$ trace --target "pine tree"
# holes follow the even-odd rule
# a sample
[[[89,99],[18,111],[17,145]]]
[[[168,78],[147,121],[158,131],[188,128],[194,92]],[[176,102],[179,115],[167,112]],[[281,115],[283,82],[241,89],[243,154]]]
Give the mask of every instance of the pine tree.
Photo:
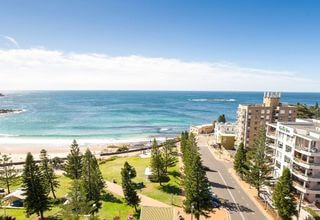
[[[209,212],[212,210],[212,206],[211,201],[212,195],[210,191],[210,184],[206,175],[206,173],[203,168],[200,156],[197,152],[196,154],[190,155],[192,158],[190,161],[190,169],[187,171],[184,184],[185,190],[186,199],[184,202],[184,208],[187,213],[191,213],[191,212],[195,215],[196,219],[200,220],[199,219],[201,215],[208,216]]]
[[[180,148],[182,155],[182,160],[184,160],[185,150],[188,140],[188,137],[189,135],[187,131],[183,132],[182,131],[181,137]]]
[[[295,200],[294,195],[294,188],[292,182],[291,174],[289,169],[286,167],[283,171],[282,176],[279,178],[277,183],[273,192],[273,203],[276,208],[278,211],[280,217],[284,220],[290,220],[292,216],[296,214],[297,212]]]
[[[160,151],[156,140],[154,138],[151,152],[151,167],[152,173],[151,180],[155,182],[159,182],[160,185],[162,185],[162,182],[165,177],[166,179],[166,174],[165,172],[163,159]]]
[[[246,172],[247,168],[247,164],[246,151],[242,142],[239,146],[235,155],[235,158],[233,164],[235,171],[239,174],[242,179],[243,177],[243,176]]]
[[[65,175],[70,178],[73,179],[80,179],[81,175],[82,167],[82,155],[80,151],[79,147],[76,141],[77,140],[74,140],[72,146],[71,144],[71,149],[69,154],[67,157],[65,168]]]
[[[44,177],[46,185],[46,190],[47,188],[48,193],[51,192],[54,199],[56,199],[56,195],[55,193],[56,189],[59,185],[58,177],[55,175],[53,167],[48,158],[46,150],[42,149],[40,153],[41,164],[40,165],[40,169]]]
[[[190,133],[190,135],[188,135],[188,139],[186,143],[185,150],[183,158],[184,166],[184,168],[185,176],[189,169],[193,169],[191,167],[192,162],[194,158],[194,155],[199,154],[197,145],[196,140],[194,134]]]
[[[166,141],[163,145],[162,153],[163,157],[162,155],[164,165],[164,169],[166,174],[168,173],[168,168],[171,167],[175,166],[177,159],[175,155],[174,156],[175,152],[174,153],[173,149],[175,146],[173,142],[171,141]]]
[[[220,115],[218,118],[218,122],[222,123],[226,123],[226,119],[224,114]]]
[[[77,219],[81,215],[86,215],[93,212],[93,207],[94,201],[89,201],[88,203],[86,196],[86,191],[83,182],[80,180],[73,180],[71,184],[70,190],[68,194],[67,193],[68,202],[65,206],[63,210],[64,210],[64,217],[67,219]]]
[[[267,154],[269,150],[268,151],[266,140],[266,133],[264,128],[261,128],[259,132],[258,138],[256,140],[252,148],[252,152],[250,152],[248,162],[248,172],[246,175],[246,177],[249,183],[257,189],[258,194],[259,196],[260,188],[264,185],[269,185],[270,181],[272,178],[271,174],[272,170],[272,160]]]
[[[103,191],[104,186],[104,182],[98,163],[96,158],[91,152],[88,148],[83,156],[82,163],[83,164],[82,169],[83,173],[82,174],[82,179],[86,193],[86,197],[88,202],[93,201],[95,205],[96,209],[92,212],[97,212],[98,210],[101,206],[100,199],[101,201],[101,195]]]
[[[128,205],[132,206],[134,207],[136,212],[137,212],[137,206],[138,206],[140,202],[140,198],[138,196],[136,191],[135,190],[135,186],[133,182],[132,181],[132,177],[133,179],[136,175],[136,172],[134,168],[127,162],[125,162],[124,166],[121,170],[122,182],[122,187],[125,199]]]
[[[44,178],[38,166],[34,161],[32,154],[28,152],[27,156],[22,177],[23,181],[22,187],[25,192],[24,194],[26,197],[24,201],[24,205],[26,209],[27,217],[35,213],[39,215],[44,220],[44,211],[49,210],[50,206],[48,195],[46,188]]]
[[[17,172],[13,165],[11,164],[12,162],[11,157],[5,154],[2,154],[0,160],[0,164],[2,165],[0,168],[0,181],[6,186],[8,194],[10,193],[10,187],[17,179]]]

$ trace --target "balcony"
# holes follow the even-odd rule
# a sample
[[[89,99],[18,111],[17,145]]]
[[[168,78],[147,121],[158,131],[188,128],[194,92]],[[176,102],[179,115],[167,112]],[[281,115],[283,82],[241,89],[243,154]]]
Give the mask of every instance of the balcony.
[[[276,149],[276,145],[274,144],[268,144],[268,147],[272,149]]]
[[[294,157],[294,162],[300,166],[305,168],[308,169],[320,169],[320,162],[315,162],[312,160],[310,158],[308,163],[306,160],[304,160],[300,159],[302,158]]]
[[[303,154],[311,156],[320,156],[320,149],[316,147],[311,147],[309,151],[309,148],[307,146],[303,145],[297,145],[296,143],[295,148],[295,150]]]
[[[274,132],[268,131],[266,134],[267,137],[275,140],[276,138],[276,132]]]
[[[307,193],[307,188],[306,188],[302,185],[304,184],[297,181],[293,181],[293,187],[297,189],[299,191],[303,193]]]
[[[306,170],[297,169],[296,167],[292,167],[292,173],[299,178],[305,181],[318,182],[320,179],[320,173],[312,174],[312,171],[309,171],[306,176],[305,171]]]

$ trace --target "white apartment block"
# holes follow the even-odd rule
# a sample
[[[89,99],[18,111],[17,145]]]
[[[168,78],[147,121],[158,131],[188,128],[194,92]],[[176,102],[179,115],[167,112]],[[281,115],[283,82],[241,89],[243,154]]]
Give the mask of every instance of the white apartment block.
[[[273,175],[276,179],[281,175],[284,168],[288,167],[292,173],[293,183],[297,193],[302,195],[305,200],[309,202],[313,202],[320,201],[320,120],[308,119],[297,119],[296,122],[289,122],[267,123],[267,129],[266,134],[268,143],[274,164],[274,170]]]

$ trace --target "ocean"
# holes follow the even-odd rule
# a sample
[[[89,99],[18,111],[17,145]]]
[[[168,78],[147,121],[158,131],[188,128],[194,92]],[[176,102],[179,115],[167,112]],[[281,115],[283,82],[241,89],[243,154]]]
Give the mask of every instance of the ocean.
[[[263,98],[263,92],[190,92],[156,91],[29,91],[17,92],[9,91],[4,97],[0,97],[0,109],[12,108],[17,109],[24,109],[22,113],[0,115],[0,143],[33,142],[45,141],[69,142],[74,139],[100,143],[114,143],[124,141],[138,141],[149,140],[154,137],[171,137],[188,129],[192,125],[210,123],[218,118],[219,114],[225,114],[228,121],[236,121],[236,112],[239,104],[254,103],[261,103]],[[282,102],[293,103],[302,103],[310,105],[320,101],[320,93],[282,93]]]

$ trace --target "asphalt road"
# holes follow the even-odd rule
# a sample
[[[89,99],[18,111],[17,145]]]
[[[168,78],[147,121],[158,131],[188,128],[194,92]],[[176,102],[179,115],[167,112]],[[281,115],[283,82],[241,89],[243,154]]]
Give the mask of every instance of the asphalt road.
[[[251,200],[243,190],[237,182],[231,175],[228,171],[231,167],[231,164],[221,161],[215,159],[209,150],[207,144],[198,143],[202,157],[203,165],[207,166],[211,170],[207,172],[207,176],[213,187],[214,193],[218,195],[218,197],[226,200],[225,208],[228,210],[229,214],[231,220],[262,220],[267,219],[265,216]]]

